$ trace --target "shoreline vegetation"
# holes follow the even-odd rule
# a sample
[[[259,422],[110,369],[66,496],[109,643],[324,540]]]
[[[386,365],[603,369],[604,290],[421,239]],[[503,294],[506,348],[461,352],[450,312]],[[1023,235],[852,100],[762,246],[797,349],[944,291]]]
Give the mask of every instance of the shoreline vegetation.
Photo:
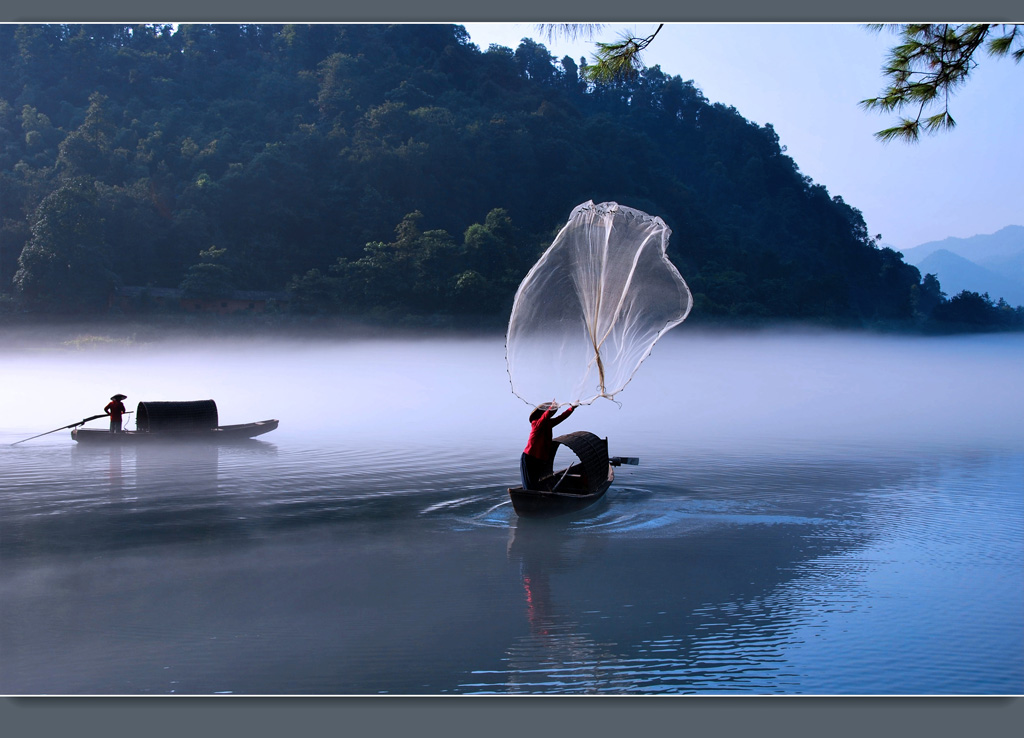
[[[969,292],[946,296],[935,274],[924,274],[872,233],[859,210],[801,172],[770,123],[757,125],[726,104],[709,102],[695,82],[652,67],[627,80],[590,81],[585,63],[554,58],[542,44],[524,38],[517,48],[475,46],[462,26],[443,24],[11,24],[0,28],[0,209],[0,326],[84,320],[160,326],[160,330],[339,332],[504,330],[517,287],[578,203],[612,201],[661,217],[672,230],[668,254],[693,293],[694,310],[687,324],[715,328],[791,325],[929,333],[1024,329],[1024,309]]]
[[[0,343],[4,350],[103,351],[174,342],[228,339],[263,341],[284,339],[294,341],[401,339],[420,340],[502,336],[507,328],[507,320],[489,316],[473,318],[445,316],[408,316],[403,320],[300,315],[280,313],[252,315],[204,315],[170,314],[143,316],[105,315],[98,316],[25,314],[21,315],[0,315]],[[1021,326],[996,327],[957,323],[923,326],[892,321],[866,325],[843,325],[820,320],[815,321],[703,318],[691,315],[683,325],[673,329],[672,336],[690,332],[705,334],[756,333],[848,333],[913,337],[933,337],[985,333],[1021,332]]]

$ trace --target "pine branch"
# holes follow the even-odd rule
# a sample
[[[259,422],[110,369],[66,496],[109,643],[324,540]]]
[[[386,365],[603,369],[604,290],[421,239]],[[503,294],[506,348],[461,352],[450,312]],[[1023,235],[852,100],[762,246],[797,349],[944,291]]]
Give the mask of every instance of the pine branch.
[[[590,40],[606,26],[602,23],[545,23],[536,25],[538,32],[544,35],[549,42],[553,42],[559,38],[563,38],[570,41],[575,41],[579,39]]]
[[[597,43],[598,50],[595,55],[596,65],[586,67],[585,75],[592,81],[609,82],[620,79],[633,77],[643,69],[642,52],[650,45],[661,30],[665,24],[659,24],[656,30],[650,35],[644,38],[636,37],[628,33],[623,34],[617,42]]]
[[[908,143],[915,143],[919,141],[919,135],[920,125],[918,121],[906,119],[902,119],[899,125],[876,132],[874,136],[884,143],[888,143],[894,140],[902,140]]]
[[[888,53],[881,71],[890,83],[879,96],[860,101],[861,108],[885,112],[897,112],[910,105],[918,106],[916,118],[902,118],[897,125],[877,132],[875,137],[887,142],[898,139],[917,142],[922,128],[930,134],[952,129],[956,124],[949,112],[950,98],[956,89],[965,84],[977,63],[975,56],[983,45],[990,54],[1002,56],[1011,53],[1016,62],[1024,57],[1024,47],[1014,50],[1014,43],[1024,37],[1024,31],[1019,24],[1003,25],[1001,35],[995,36],[998,24],[909,24],[898,26],[871,24],[867,29],[877,32],[885,28],[896,28],[902,38]],[[927,107],[941,105],[942,111],[926,116]]]

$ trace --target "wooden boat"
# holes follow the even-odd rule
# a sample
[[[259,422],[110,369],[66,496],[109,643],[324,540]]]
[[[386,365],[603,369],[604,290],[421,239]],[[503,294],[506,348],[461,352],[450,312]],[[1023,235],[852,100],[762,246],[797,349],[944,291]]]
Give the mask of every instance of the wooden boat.
[[[107,444],[122,444],[144,442],[184,441],[206,443],[221,443],[250,439],[274,430],[278,427],[279,421],[275,419],[232,425],[219,425],[216,403],[212,400],[179,402],[139,402],[135,415],[136,429],[112,433],[105,429],[76,428],[70,432],[73,440],[82,443]]]
[[[208,442],[217,443],[250,439],[277,429],[279,422],[276,418],[249,423],[220,426],[204,430],[180,430],[148,431],[130,430],[117,433],[112,433],[107,430],[78,428],[71,431],[71,436],[75,441],[102,444],[111,444],[143,442],[182,441]]]
[[[559,516],[584,510],[601,499],[614,480],[614,467],[623,463],[637,464],[637,458],[608,457],[607,440],[586,431],[577,431],[553,439],[556,445],[564,445],[577,455],[579,461],[544,478],[537,484],[543,489],[525,489],[521,486],[508,488],[514,510],[521,517],[541,518]]]

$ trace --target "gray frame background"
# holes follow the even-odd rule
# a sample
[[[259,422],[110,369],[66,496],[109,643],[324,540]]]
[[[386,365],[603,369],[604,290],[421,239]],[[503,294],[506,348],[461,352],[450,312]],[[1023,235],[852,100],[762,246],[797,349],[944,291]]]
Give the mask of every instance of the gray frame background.
[[[639,697],[267,698],[138,698],[0,698],[0,725],[5,735],[144,736],[151,738],[217,735],[251,738],[317,735],[471,735],[486,738],[531,735],[645,736],[656,735],[722,736],[784,733],[787,737],[828,735],[832,738],[922,734],[931,738],[1014,735],[1024,723],[1024,700],[1017,698]],[[732,21],[789,22],[1024,21],[1024,9],[1018,0],[864,0],[841,8],[813,0],[689,2],[685,0],[635,0],[627,4],[610,0],[520,0],[508,8],[485,6],[478,0],[377,0],[371,4],[326,0],[177,0],[173,4],[148,0],[6,0],[0,10],[0,22],[246,21],[251,22],[353,21],[375,22],[566,21]]]

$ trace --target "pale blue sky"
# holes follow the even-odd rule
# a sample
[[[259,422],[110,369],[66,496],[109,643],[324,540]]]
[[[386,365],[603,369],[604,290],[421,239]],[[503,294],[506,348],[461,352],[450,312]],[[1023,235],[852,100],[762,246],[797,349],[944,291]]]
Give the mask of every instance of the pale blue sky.
[[[891,33],[874,34],[858,24],[713,24],[679,23],[666,25],[643,58],[648,66],[659,64],[664,72],[692,80],[710,101],[732,105],[745,117],[760,124],[771,123],[802,172],[862,211],[871,234],[882,233],[883,242],[902,250],[951,236],[962,237],[994,232],[1007,225],[1024,225],[1024,147],[1021,134],[1024,117],[1024,64],[983,55],[969,82],[952,100],[951,112],[958,125],[952,132],[923,138],[919,144],[880,143],[871,135],[895,119],[861,109],[857,102],[880,93],[885,84],[880,72],[885,53],[895,38]],[[515,48],[524,36],[542,43],[559,59],[568,54],[575,59],[592,54],[592,42],[549,41],[530,23],[463,23],[475,43],[485,50],[492,42]],[[599,37],[612,39],[628,27],[641,36],[653,32],[657,24],[606,25]]]

